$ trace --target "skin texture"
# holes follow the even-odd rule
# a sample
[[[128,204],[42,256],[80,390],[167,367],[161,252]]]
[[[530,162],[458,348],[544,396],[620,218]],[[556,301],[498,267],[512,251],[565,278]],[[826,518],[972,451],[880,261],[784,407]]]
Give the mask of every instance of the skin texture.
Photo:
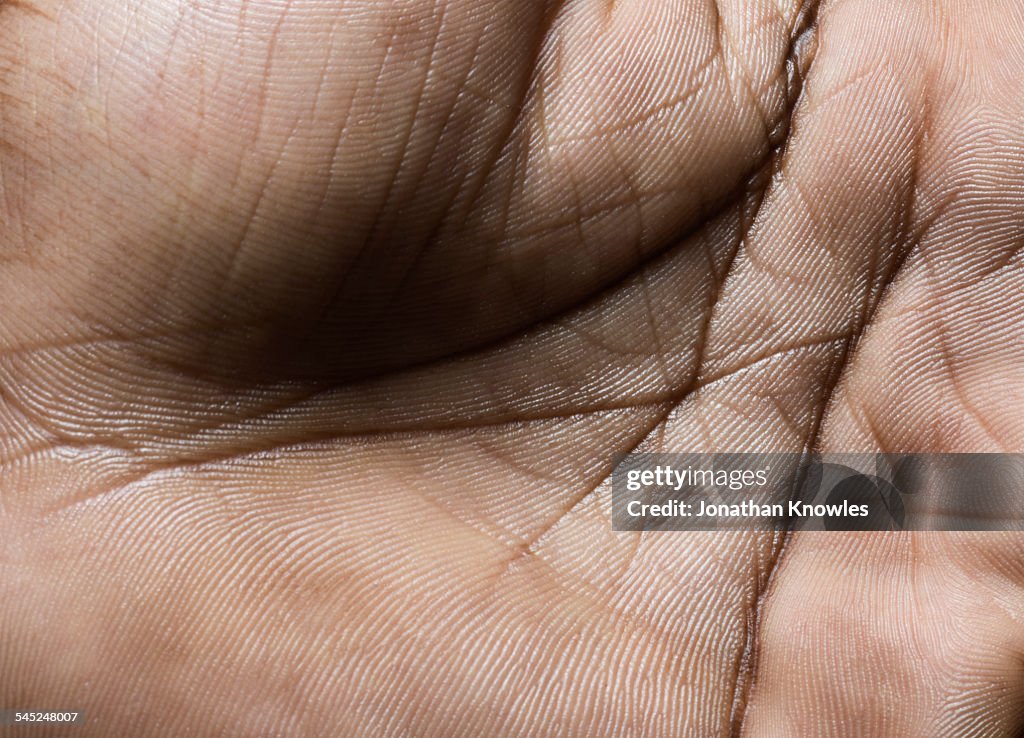
[[[998,736],[1015,734],[1024,719],[1024,539],[1006,534],[629,534],[611,532],[608,473],[624,451],[1024,451],[1024,6],[1000,0],[716,0],[545,2],[534,0],[160,0],[0,0],[0,707],[85,709],[90,721],[74,735],[573,736]]]

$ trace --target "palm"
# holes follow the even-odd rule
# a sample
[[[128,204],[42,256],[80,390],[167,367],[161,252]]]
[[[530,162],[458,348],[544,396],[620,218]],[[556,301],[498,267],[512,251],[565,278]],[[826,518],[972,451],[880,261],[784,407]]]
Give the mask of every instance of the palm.
[[[1021,260],[1021,14],[1001,4],[963,9],[921,2],[886,11],[860,0],[825,7],[813,34],[796,3],[624,2],[609,6],[514,2],[343,6],[312,2],[177,4],[134,9],[82,0],[50,13],[44,5],[0,9],[4,112],[0,288],[6,297],[0,391],[5,633],[0,701],[82,705],[100,734],[225,733],[478,735],[625,734],[813,733],[827,715],[854,734],[1001,734],[1016,720],[1021,551],[1014,538],[792,538],[740,535],[638,537],[610,532],[606,488],[612,458],[635,447],[686,450],[1019,450],[1023,443]],[[876,685],[896,674],[908,684],[879,697]],[[811,71],[788,126],[798,78]]]

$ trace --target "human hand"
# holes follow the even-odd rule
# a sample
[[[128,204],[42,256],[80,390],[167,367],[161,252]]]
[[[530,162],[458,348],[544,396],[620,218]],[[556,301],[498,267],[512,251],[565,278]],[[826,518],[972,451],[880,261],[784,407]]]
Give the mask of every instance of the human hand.
[[[429,2],[9,0],[0,6],[0,604],[0,706],[76,706],[91,720],[76,735],[859,735],[1005,735],[1020,722],[1023,549],[1019,537],[993,534],[806,535],[614,533],[609,525],[608,477],[615,458],[628,450],[755,451],[1020,451],[1024,445],[1024,191],[1024,10],[1009,3],[835,1],[814,9],[795,2]]]

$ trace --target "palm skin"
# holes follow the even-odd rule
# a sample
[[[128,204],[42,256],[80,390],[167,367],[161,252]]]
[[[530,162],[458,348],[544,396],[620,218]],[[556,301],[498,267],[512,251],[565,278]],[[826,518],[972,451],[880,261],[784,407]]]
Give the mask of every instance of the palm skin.
[[[1023,10],[1009,3],[835,1],[814,9],[795,2],[281,2],[36,2],[0,5],[0,295],[0,705],[81,707],[92,721],[79,735],[1007,735],[1020,723],[1024,545],[1011,535],[632,535],[610,531],[608,476],[617,454],[641,450],[1021,451],[1024,446],[1024,207]]]

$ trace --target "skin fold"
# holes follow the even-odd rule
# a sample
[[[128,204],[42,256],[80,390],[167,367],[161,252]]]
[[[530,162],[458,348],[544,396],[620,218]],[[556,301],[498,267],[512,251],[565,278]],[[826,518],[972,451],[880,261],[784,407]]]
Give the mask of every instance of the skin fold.
[[[1000,533],[797,534],[612,532],[609,474],[619,454],[642,451],[1024,452],[1024,5],[1004,0],[393,0],[0,0],[0,707],[85,710],[75,736],[1009,736],[1024,724],[1024,538]],[[4,728],[11,735],[65,735],[60,730]]]

